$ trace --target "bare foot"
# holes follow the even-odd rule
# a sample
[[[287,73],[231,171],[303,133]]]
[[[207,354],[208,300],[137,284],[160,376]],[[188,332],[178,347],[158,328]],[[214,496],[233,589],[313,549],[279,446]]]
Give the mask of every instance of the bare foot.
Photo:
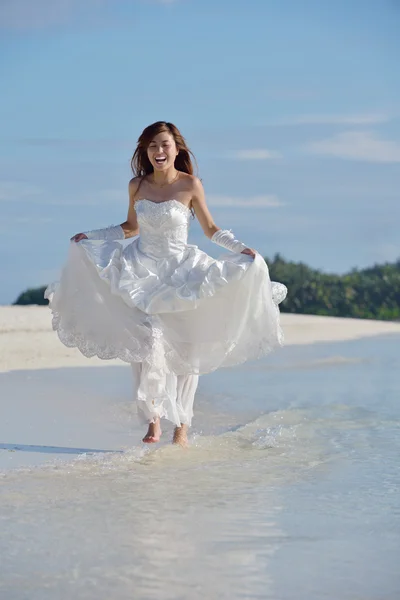
[[[160,424],[160,420],[159,418],[154,422],[149,423],[148,431],[142,441],[145,443],[154,443],[159,442],[162,433]]]
[[[187,436],[188,426],[189,425],[183,424],[182,423],[180,427],[175,427],[173,438],[173,444],[177,444],[183,447],[188,447],[189,445]]]

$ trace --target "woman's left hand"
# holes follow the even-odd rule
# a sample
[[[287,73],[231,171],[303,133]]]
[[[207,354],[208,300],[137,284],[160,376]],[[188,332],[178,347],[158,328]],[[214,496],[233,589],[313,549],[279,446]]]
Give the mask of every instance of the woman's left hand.
[[[255,258],[256,254],[256,251],[250,248],[246,248],[242,250],[241,253],[249,255]]]

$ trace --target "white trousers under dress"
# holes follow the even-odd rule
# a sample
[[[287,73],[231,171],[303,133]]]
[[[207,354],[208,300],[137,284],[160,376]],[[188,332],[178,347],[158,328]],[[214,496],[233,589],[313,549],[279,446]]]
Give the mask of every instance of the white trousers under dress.
[[[131,363],[133,378],[133,389],[134,399],[137,403],[139,420],[143,423],[147,423],[154,422],[156,418],[166,418],[171,421],[177,426],[184,424],[191,425],[193,414],[193,407],[195,395],[198,384],[199,376],[194,374],[182,375],[177,375],[174,373],[166,373],[161,384],[162,388],[158,390],[154,385],[158,377],[156,372],[153,373],[144,367],[142,362]],[[153,386],[154,394],[150,394]]]

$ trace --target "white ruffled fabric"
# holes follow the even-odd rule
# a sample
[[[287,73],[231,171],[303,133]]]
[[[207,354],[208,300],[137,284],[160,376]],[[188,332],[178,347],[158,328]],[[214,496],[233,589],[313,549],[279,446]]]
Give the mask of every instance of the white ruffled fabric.
[[[117,241],[84,240],[70,245],[69,255],[59,283],[50,285],[45,293],[53,313],[53,327],[66,347],[77,347],[86,357],[97,356],[103,359],[119,358],[125,362],[142,362],[141,401],[163,406],[165,415],[177,414],[173,394],[168,392],[165,382],[168,373],[199,375],[261,357],[284,343],[279,320],[278,304],[287,296],[285,285],[270,281],[268,268],[263,258],[258,253],[255,259],[245,254],[224,254],[215,259],[187,241],[191,215],[190,210],[177,200],[158,203],[147,200],[140,200],[135,203],[141,235],[125,247]]]

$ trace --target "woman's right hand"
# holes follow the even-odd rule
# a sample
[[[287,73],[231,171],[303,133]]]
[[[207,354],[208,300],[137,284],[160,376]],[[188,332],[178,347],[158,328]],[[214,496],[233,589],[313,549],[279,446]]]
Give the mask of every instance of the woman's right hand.
[[[71,238],[71,241],[78,242],[84,239],[88,239],[85,233],[79,233],[75,235]]]

